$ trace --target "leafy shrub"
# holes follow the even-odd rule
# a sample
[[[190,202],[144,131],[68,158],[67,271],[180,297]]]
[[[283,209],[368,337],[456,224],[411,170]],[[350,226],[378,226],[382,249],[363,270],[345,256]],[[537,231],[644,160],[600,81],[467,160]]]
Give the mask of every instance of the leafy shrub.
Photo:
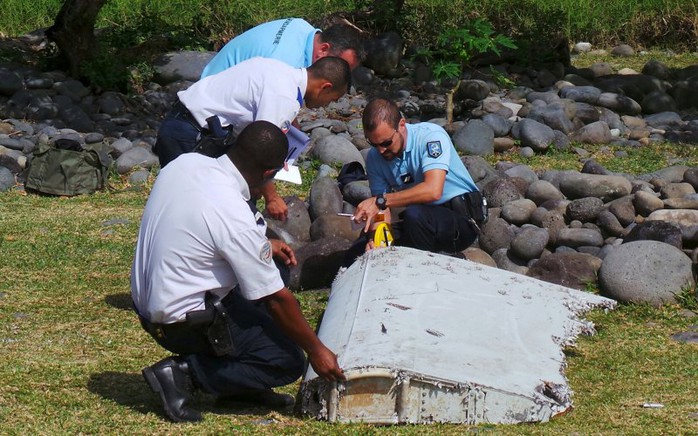
[[[82,76],[97,90],[112,90],[124,92],[138,91],[155,75],[151,60],[165,52],[176,49],[200,49],[206,44],[199,34],[165,19],[159,14],[159,10],[151,8],[146,5],[141,5],[140,9],[129,11],[133,14],[128,21],[117,23],[97,31],[100,47],[96,57],[85,62],[81,69]]]
[[[489,52],[499,55],[501,46],[513,49],[517,47],[510,38],[495,32],[491,24],[483,19],[476,19],[459,28],[445,30],[438,36],[435,48],[424,48],[417,52],[417,56],[421,57],[427,64],[431,65],[434,76],[439,79],[446,77],[458,77],[473,56]]]
[[[459,77],[462,70],[460,63],[455,62],[451,62],[443,60],[439,60],[433,63],[432,72],[435,78],[439,79],[446,78],[452,78]]]
[[[461,63],[461,67],[468,63],[474,55],[492,52],[499,55],[501,47],[505,47],[515,49],[516,46],[511,39],[503,35],[495,33],[491,23],[483,19],[477,19],[470,22],[465,26],[460,28],[446,30],[439,37],[437,42],[438,52],[444,57],[454,57]]]

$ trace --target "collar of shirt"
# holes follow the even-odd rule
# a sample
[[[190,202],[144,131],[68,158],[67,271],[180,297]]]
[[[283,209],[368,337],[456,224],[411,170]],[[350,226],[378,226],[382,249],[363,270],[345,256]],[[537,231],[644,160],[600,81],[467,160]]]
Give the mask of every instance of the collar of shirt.
[[[304,99],[308,84],[308,76],[307,69],[305,68],[301,68],[300,80],[299,81],[298,88],[299,92],[303,99]],[[303,106],[302,102],[301,104],[301,108]]]
[[[411,135],[410,131],[412,128],[410,124],[405,124],[405,136],[404,138],[405,142],[405,146],[402,155],[398,158],[403,161],[407,161],[413,150],[415,146],[411,140],[410,142]]]
[[[249,187],[242,175],[232,162],[228,156],[225,154],[220,157],[216,159],[226,173],[231,175],[240,188],[241,195],[242,195],[245,201],[249,201],[251,196],[250,194]]]
[[[320,33],[320,29],[315,29],[311,32],[310,32],[306,41],[305,54],[305,67],[309,66],[313,63],[313,59],[314,39],[316,34]]]

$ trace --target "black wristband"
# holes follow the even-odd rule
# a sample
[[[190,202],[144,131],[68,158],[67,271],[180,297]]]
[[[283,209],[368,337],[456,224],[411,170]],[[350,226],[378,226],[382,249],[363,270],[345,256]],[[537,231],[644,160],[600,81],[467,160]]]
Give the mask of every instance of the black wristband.
[[[379,194],[376,198],[375,203],[379,210],[385,210],[387,207],[387,201],[384,195],[385,194]]]

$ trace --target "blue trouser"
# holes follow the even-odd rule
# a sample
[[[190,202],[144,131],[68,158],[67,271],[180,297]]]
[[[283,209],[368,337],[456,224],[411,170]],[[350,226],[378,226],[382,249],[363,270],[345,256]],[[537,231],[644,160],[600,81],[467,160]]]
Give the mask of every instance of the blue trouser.
[[[477,236],[477,230],[467,217],[459,215],[447,206],[419,205],[408,206],[402,214],[402,224],[397,226],[398,238],[398,245],[410,247],[433,252],[444,252],[453,253],[463,250],[473,243]]]
[[[190,118],[191,114],[180,104],[174,106],[168,113],[160,125],[158,132],[156,143],[153,150],[158,156],[161,168],[181,154],[191,152],[195,147],[199,138],[200,129],[195,126]]]
[[[392,223],[392,227],[395,245],[405,246],[427,251],[455,253],[466,248],[474,242],[477,237],[477,230],[468,217],[460,215],[448,207],[441,205],[428,205],[419,204],[408,206],[401,214],[402,222]],[[363,234],[354,243],[347,252],[344,259],[344,266],[348,266],[365,251],[365,246],[368,240],[368,235]]]
[[[239,292],[231,292],[223,301],[231,320],[228,324],[234,342],[234,350],[230,355],[218,356],[207,354],[191,354],[183,356],[189,365],[195,381],[203,390],[216,395],[233,395],[245,389],[266,389],[291,383],[301,376],[305,367],[305,356],[302,350],[278,328],[262,303],[251,302],[240,296]]]
[[[305,355],[298,345],[282,332],[267,311],[263,303],[247,301],[236,288],[221,301],[228,314],[227,326],[233,341],[233,352],[218,357],[210,347],[205,328],[197,328],[178,323],[170,324],[163,337],[151,333],[156,341],[163,347],[176,354],[180,354],[188,362],[195,383],[205,391],[219,396],[234,395],[245,389],[266,389],[291,383],[301,376],[305,367]],[[276,262],[285,283],[290,276],[288,267],[280,262]]]

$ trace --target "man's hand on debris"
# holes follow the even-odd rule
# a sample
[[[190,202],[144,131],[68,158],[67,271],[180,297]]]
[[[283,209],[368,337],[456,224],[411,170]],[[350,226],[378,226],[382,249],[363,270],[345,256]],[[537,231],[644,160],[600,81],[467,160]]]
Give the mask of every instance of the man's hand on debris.
[[[327,380],[341,380],[345,378],[343,372],[338,363],[336,355],[321,342],[302,314],[299,303],[291,292],[285,287],[280,290],[261,299],[265,304],[269,313],[281,329],[285,333],[301,347],[307,354],[312,367],[319,376]]]
[[[308,352],[308,357],[313,369],[319,376],[328,381],[346,380],[343,370],[340,367],[337,360],[337,356],[329,349],[323,345],[319,349]]]

